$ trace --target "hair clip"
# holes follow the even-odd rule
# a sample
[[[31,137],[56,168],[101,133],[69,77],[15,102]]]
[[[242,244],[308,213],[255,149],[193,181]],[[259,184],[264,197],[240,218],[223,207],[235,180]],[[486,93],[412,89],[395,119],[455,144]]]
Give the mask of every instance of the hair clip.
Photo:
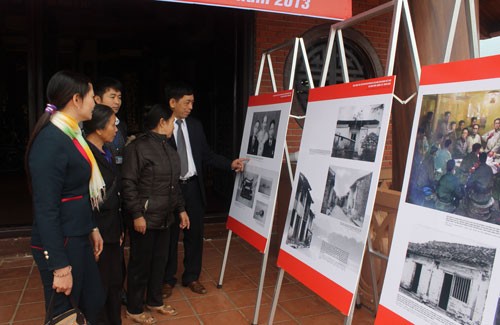
[[[49,103],[49,104],[46,105],[45,112],[46,112],[52,115],[56,110],[57,112],[57,107],[54,105]]]

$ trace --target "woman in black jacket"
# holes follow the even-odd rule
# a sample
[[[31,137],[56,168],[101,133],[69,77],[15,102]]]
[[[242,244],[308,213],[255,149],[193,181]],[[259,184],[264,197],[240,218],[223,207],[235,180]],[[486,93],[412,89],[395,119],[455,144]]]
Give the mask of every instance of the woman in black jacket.
[[[173,224],[175,213],[180,215],[180,229],[189,228],[189,220],[184,207],[184,202],[178,181],[180,174],[180,160],[178,154],[167,142],[174,129],[174,119],[165,108],[159,105],[155,105],[148,110],[144,117],[144,125],[148,131],[139,137],[125,148],[124,161],[122,169],[123,197],[126,210],[131,222],[130,241],[130,256],[128,268],[127,287],[127,298],[128,302],[126,316],[136,322],[143,324],[152,324],[157,321],[148,313],[144,312],[144,297],[146,291],[146,309],[166,315],[177,315],[176,310],[170,306],[164,305],[161,292],[163,275],[168,256],[169,246],[169,227],[178,226]]]
[[[104,180],[106,188],[106,194],[103,201],[99,206],[99,210],[94,210],[94,217],[104,242],[103,251],[98,260],[98,265],[106,297],[105,305],[99,316],[98,324],[110,324],[114,325],[121,324],[121,298],[122,276],[121,259],[122,251],[120,245],[123,235],[120,202],[121,180],[112,152],[105,144],[112,142],[117,132],[116,117],[111,107],[97,104],[94,109],[91,120],[82,123],[86,134],[86,140],[96,160]]]

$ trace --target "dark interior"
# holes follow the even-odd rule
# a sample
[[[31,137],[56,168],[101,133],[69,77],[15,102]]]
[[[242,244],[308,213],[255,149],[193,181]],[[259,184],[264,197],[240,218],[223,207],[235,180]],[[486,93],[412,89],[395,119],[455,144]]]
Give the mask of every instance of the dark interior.
[[[23,169],[23,155],[30,131],[44,107],[46,83],[52,74],[61,69],[73,69],[84,73],[93,79],[103,75],[119,79],[124,84],[123,103],[119,116],[128,122],[130,133],[141,132],[141,110],[147,103],[165,103],[163,88],[168,81],[183,80],[192,84],[195,90],[195,108],[192,115],[202,120],[208,142],[215,151],[229,158],[238,156],[246,104],[252,85],[254,13],[250,11],[153,1],[136,0],[118,1],[82,0],[78,1],[48,0],[41,1],[5,0],[0,2],[0,174],[1,181],[0,203],[3,208],[0,214],[0,226],[23,226],[31,224],[31,202]],[[229,208],[233,182],[231,174],[207,169],[207,221],[223,221]]]

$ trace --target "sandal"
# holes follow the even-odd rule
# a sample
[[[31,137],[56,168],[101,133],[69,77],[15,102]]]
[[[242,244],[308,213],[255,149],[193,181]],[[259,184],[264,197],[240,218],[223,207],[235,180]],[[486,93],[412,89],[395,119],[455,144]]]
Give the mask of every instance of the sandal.
[[[146,305],[146,308],[151,311],[155,311],[163,315],[175,316],[179,313],[176,310],[176,309],[169,305],[156,306],[152,306]]]
[[[126,312],[126,318],[129,319],[133,320],[135,323],[142,324],[156,324],[156,319],[148,313],[142,312],[144,313],[138,314],[132,314],[127,311]]]

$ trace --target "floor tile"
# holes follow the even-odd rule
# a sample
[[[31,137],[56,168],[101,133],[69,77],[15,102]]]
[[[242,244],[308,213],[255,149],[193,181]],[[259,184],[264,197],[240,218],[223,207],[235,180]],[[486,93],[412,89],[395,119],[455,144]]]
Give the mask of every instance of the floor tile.
[[[201,315],[200,317],[204,325],[219,325],[223,324],[240,325],[248,325],[249,321],[237,310],[233,310],[225,312],[220,312],[209,314]]]
[[[33,289],[26,289],[24,292],[21,302],[21,304],[31,303],[38,302],[44,302],[44,295],[43,290],[40,289],[42,288],[37,288]]]
[[[14,305],[10,305],[8,306],[1,306],[0,309],[0,323],[6,323],[10,321],[14,313],[16,306]]]
[[[27,288],[31,289],[40,288],[40,289],[44,287],[43,286],[40,275],[38,272],[39,271],[35,269],[31,275],[28,280]]]
[[[327,313],[331,311],[331,309],[323,300],[316,296],[311,296],[313,297],[308,297],[291,300],[286,301],[279,303],[283,308],[292,315],[297,318]]]
[[[23,277],[27,277],[29,274],[31,270],[31,266],[25,266],[23,267],[18,267],[2,269],[0,273],[0,279],[9,279]]]
[[[166,324],[185,325],[197,325],[201,324],[201,323],[197,317],[193,316],[190,316],[186,317],[176,318],[164,320],[159,320],[157,324]]]
[[[307,325],[324,325],[339,324],[343,324],[345,319],[344,315],[343,315],[339,312],[331,312],[329,313],[300,318],[299,320],[300,324]],[[358,323],[353,323],[356,324]]]
[[[226,239],[205,241],[205,248],[203,267],[200,279],[209,292],[205,295],[199,295],[180,285],[175,286],[172,296],[164,302],[170,304],[178,310],[179,314],[175,316],[169,316],[154,314],[160,324],[250,324],[253,320],[257,290],[261,269],[262,255],[253,247],[238,237],[233,237],[231,248],[222,288],[216,288],[219,277]],[[0,257],[0,324],[7,324],[15,316],[13,325],[21,325],[42,324],[45,317],[42,285],[38,271],[31,258],[31,256]],[[292,277],[285,272],[279,302],[273,324],[287,325],[298,324],[343,324],[343,316],[330,305]],[[279,269],[275,266],[276,256],[269,255],[263,293],[259,316],[259,324],[265,324],[268,320]],[[373,324],[374,318],[367,308],[355,309],[353,325]],[[182,251],[179,256],[179,268],[176,277],[181,278],[183,269],[182,262]],[[130,320],[125,319],[125,308],[122,307],[122,320],[124,325],[133,324]],[[183,248],[181,243],[178,248]]]
[[[17,278],[0,280],[0,293],[7,291],[21,290],[23,289],[25,285],[27,280],[26,277],[19,277],[21,278]]]
[[[253,283],[249,279],[248,277],[236,277],[230,279],[224,280],[222,287],[223,290],[227,292],[245,290],[257,288],[257,285]]]
[[[16,315],[14,320],[17,322],[18,321],[30,320],[42,317],[45,315],[45,303],[43,302],[39,302],[37,303],[23,304],[19,305]]]
[[[217,312],[235,309],[236,307],[232,302],[225,294],[221,292],[216,292],[218,293],[204,295],[203,297],[194,298],[190,299],[190,302],[196,312],[201,315],[204,314]]]
[[[32,256],[20,256],[22,257],[17,257],[5,258],[0,260],[0,269],[10,268],[17,267],[21,267],[32,266],[34,262]]]
[[[301,298],[305,297],[310,296],[309,292],[305,290],[300,286],[292,283],[288,283],[286,284],[282,284],[280,291],[279,300],[279,302],[281,302],[293,299]],[[272,297],[274,297],[275,291],[275,287],[266,287],[265,286],[264,291],[265,292]]]
[[[14,325],[39,325],[44,323],[44,318],[37,318],[35,319],[22,321],[11,323]]]
[[[239,308],[251,306],[255,306],[257,298],[257,289],[248,290],[238,291],[227,292],[229,299]],[[272,299],[269,295],[263,292],[261,298],[261,304],[265,305],[271,303]]]
[[[18,290],[20,291],[9,291],[1,293],[0,306],[17,305],[19,301],[22,291]]]
[[[275,318],[274,316],[273,324],[277,322],[293,321],[294,320],[292,316],[279,306],[277,306],[275,313]],[[269,316],[271,308],[270,304],[266,305],[262,305],[259,309],[258,324],[268,324]],[[252,323],[255,315],[255,306],[250,307],[246,307],[241,309],[241,310]]]
[[[231,265],[226,265],[226,267],[224,271],[224,280],[227,279],[244,276],[244,274],[238,267]],[[220,277],[221,270],[221,266],[217,267],[211,268],[204,269],[211,277],[214,281],[218,282]]]

